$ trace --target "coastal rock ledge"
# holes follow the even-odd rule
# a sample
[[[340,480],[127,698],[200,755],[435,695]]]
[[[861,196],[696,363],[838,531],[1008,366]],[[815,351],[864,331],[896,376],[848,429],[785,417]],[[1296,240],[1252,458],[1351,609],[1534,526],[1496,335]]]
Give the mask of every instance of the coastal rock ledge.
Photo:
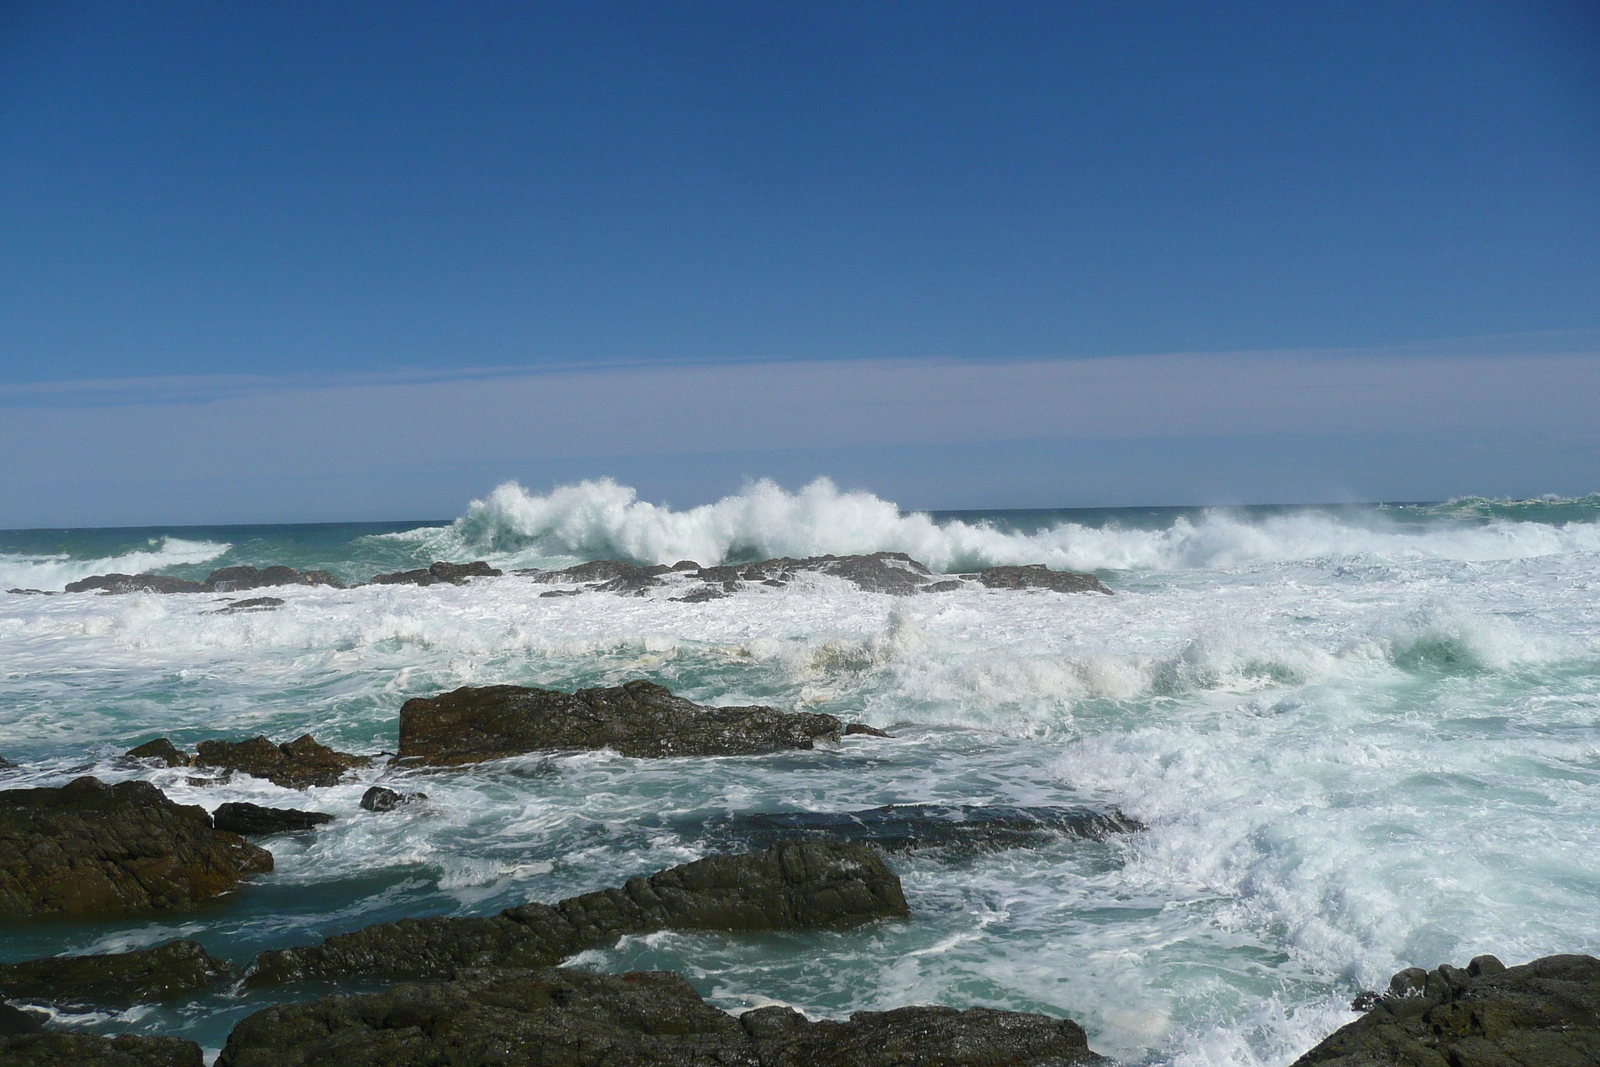
[[[234,834],[214,829],[211,816],[198,806],[179,806],[148,782],[130,781],[110,786],[93,777],[81,777],[62,787],[0,791],[0,921],[47,917],[104,917],[157,909],[188,908],[234,888],[245,875],[272,870],[272,855]]]
[[[668,972],[635,972],[613,976],[555,968],[472,971],[445,983],[406,985],[368,996],[337,996],[265,1009],[239,1022],[218,1059],[218,1067],[485,1067],[507,1064],[537,1064],[541,1067],[882,1067],[909,1065],[928,1067],[1056,1067],[1105,1062],[1088,1048],[1084,1031],[1070,1020],[1004,1011],[923,1007],[858,1013],[847,1022],[813,1021],[783,1006],[759,1008],[735,1018],[703,1001],[682,975]]]
[[[1370,1008],[1363,1017],[1337,1031],[1299,1059],[1292,1067],[1592,1067],[1600,1062],[1600,959],[1585,955],[1555,955],[1507,969],[1495,956],[1478,956],[1464,969],[1444,964],[1431,972],[1414,967],[1394,975],[1386,995],[1364,995],[1357,1006]]]
[[[554,690],[514,686],[464,687],[437,697],[406,700],[400,713],[398,765],[454,766],[551,749],[612,749],[623,755],[637,757],[748,755],[791,749],[812,749],[817,741],[839,741],[844,726],[835,716],[819,713],[786,713],[767,706],[713,707],[697,705],[652,682],[636,680],[617,687],[583,689],[571,694]]]

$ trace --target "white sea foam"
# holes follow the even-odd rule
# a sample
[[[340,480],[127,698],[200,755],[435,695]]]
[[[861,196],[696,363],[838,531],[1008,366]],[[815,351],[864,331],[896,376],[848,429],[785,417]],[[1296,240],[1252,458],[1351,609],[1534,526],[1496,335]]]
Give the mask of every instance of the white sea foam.
[[[842,492],[824,478],[792,493],[765,479],[714,503],[681,511],[639,500],[635,490],[609,480],[587,481],[535,495],[513,482],[501,485],[451,526],[387,536],[427,542],[441,554],[487,554],[509,565],[529,565],[552,560],[614,557],[666,565],[686,558],[704,564],[755,558],[902,551],[944,573],[995,565],[1042,563],[1058,568],[1166,571],[1239,567],[1258,562],[1361,559],[1379,561],[1430,559],[1482,562],[1600,551],[1600,524],[1576,521],[1559,526],[1495,518],[1483,523],[1400,523],[1373,512],[1360,519],[1312,510],[1258,516],[1219,509],[1157,529],[1064,522],[1035,533],[1007,532],[986,523],[936,522],[925,513],[902,513],[893,503],[864,492]]]
[[[174,566],[200,564],[217,558],[230,549],[230,544],[189,540],[168,536],[150,539],[147,548],[104,558],[79,559],[63,554],[35,555],[0,553],[0,587],[60,591],[68,583],[93,575],[109,573],[147,573]]]

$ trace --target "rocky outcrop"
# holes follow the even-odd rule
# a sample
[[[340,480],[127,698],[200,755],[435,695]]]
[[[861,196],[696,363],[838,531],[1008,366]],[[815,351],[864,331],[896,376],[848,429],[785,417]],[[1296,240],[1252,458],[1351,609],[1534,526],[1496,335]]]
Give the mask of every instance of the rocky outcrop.
[[[291,742],[275,744],[262,735],[243,743],[212,740],[199,742],[192,766],[220,768],[249,774],[288,788],[335,785],[351,769],[370,765],[372,758],[339,752],[317,742],[308,733]]]
[[[179,749],[169,740],[163,737],[142,744],[127,751],[125,757],[133,759],[154,761],[168,767],[187,766],[192,765],[193,757]]]
[[[245,875],[272,870],[272,855],[233,834],[216,830],[204,808],[176,805],[147,781],[129,781],[110,786],[93,777],[81,777],[63,787],[0,791],[0,919],[111,916],[149,910],[191,907],[234,888]]]
[[[985,587],[993,589],[1043,589],[1066,593],[1091,592],[1113,595],[1113,591],[1107,587],[1093,574],[1066,571],[1053,571],[1041,564],[1022,566],[1002,566],[987,568],[974,576]]]
[[[40,1032],[47,1017],[46,1013],[26,1011],[0,1002],[0,1038]]]
[[[472,967],[546,967],[584,949],[609,942],[622,935],[664,930],[764,931],[846,927],[882,918],[904,918],[909,914],[899,881],[872,848],[847,843],[789,842],[759,853],[714,856],[629,881],[622,887],[571,898],[554,905],[526,904],[487,918],[438,917],[383,923],[325,940],[322,945],[261,953],[248,979],[252,984],[369,975],[397,978],[443,978]]]
[[[981,1067],[1064,1067],[1101,1061],[1088,1047],[1083,1029],[1068,1020],[1009,1012],[926,1007],[859,1013],[846,1022],[810,1022],[800,1013],[781,1007],[756,1009],[737,1019],[705,1003],[681,975],[662,971],[603,976],[575,969],[481,970],[444,983],[406,985],[364,997],[337,996],[265,1009],[241,1021],[230,1035],[217,1067],[413,1067],[446,1063],[466,1067],[521,1063],[553,1067],[627,1067],[689,1065],[737,1067]]]
[[[280,598],[274,597],[257,597],[235,601],[218,610],[212,614],[232,614],[249,613],[274,610],[286,602]]]
[[[197,992],[231,975],[231,966],[225,961],[212,957],[197,942],[178,940],[145,950],[111,954],[51,957],[14,964],[0,964],[0,997],[28,1001],[75,1004],[84,1003],[128,1003],[162,1000]]]
[[[1394,975],[1386,995],[1369,995],[1357,1003],[1370,1010],[1361,1018],[1336,1032],[1296,1061],[1293,1067],[1390,1067],[1397,1064],[1446,1067],[1500,1067],[1506,1065],[1556,1067],[1600,1064],[1600,959],[1583,955],[1556,955],[1508,969],[1493,956],[1478,956],[1464,969],[1443,965],[1431,972],[1414,967]]]
[[[365,810],[375,812],[384,812],[391,811],[403,806],[428,800],[427,795],[420,793],[403,793],[381,786],[372,786],[362,796],[358,806]]]
[[[261,836],[287,832],[304,831],[333,821],[335,816],[329,813],[267,807],[245,802],[233,802],[220,805],[213,813],[213,823],[216,828],[245,836]]]
[[[515,686],[464,687],[434,698],[412,698],[401,707],[398,764],[449,766],[506,757],[543,749],[612,749],[626,756],[649,757],[757,754],[788,749],[811,749],[818,740],[838,741],[843,725],[834,716],[818,713],[786,713],[766,706],[712,707],[697,705],[656,684],[637,679],[622,686],[579,690],[574,693]]]
[[[858,841],[889,850],[941,849],[965,854],[1047,845],[1063,838],[1102,840],[1111,835],[1143,830],[1143,825],[1118,811],[1107,812],[1089,808],[918,804],[888,806],[846,813],[809,812],[749,813],[728,816],[707,826],[713,836],[726,835],[753,842],[772,842],[780,840],[827,839]]]
[[[236,566],[215,570],[203,581],[186,580],[162,575],[113,573],[88,577],[65,585],[65,592],[98,591],[111,594],[123,594],[137,592],[168,593],[196,593],[233,592],[257,588],[283,586],[326,586],[344,589],[344,584],[327,571],[317,570],[302,572],[288,566],[272,566],[260,569],[250,566]]]
[[[0,1037],[0,1067],[162,1067],[205,1067],[202,1049],[197,1043],[183,1039],[125,1034],[110,1038],[80,1033],[42,1032],[22,1036]]]
[[[465,584],[471,577],[497,577],[503,574],[501,570],[493,568],[485,560],[461,564],[439,561],[426,568],[375,575],[366,584],[384,585],[407,584],[425,586],[436,584]]]

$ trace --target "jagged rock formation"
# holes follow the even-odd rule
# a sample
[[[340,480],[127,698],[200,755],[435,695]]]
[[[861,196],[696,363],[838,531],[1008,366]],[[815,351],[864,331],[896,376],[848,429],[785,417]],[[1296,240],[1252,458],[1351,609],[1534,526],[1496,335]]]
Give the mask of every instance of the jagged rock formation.
[[[130,575],[119,573],[92,576],[65,585],[65,592],[99,591],[111,594],[123,594],[135,592],[174,593],[192,593],[233,592],[257,588],[283,586],[325,586],[344,589],[344,584],[327,571],[317,570],[302,572],[288,566],[272,566],[260,569],[250,566],[236,566],[214,570],[204,581],[199,582],[152,574]]]
[[[1395,975],[1385,996],[1367,995],[1357,1004],[1370,1009],[1362,1018],[1342,1028],[1298,1059],[1292,1067],[1391,1067],[1396,1064],[1435,1067],[1589,1067],[1600,1062],[1600,959],[1584,955],[1555,955],[1509,969],[1493,956],[1477,956],[1464,970],[1445,964],[1431,972],[1412,967]]]
[[[503,571],[491,567],[484,560],[461,564],[439,561],[426,568],[376,575],[371,578],[367,584],[381,585],[408,584],[423,586],[438,584],[465,584],[471,577],[497,577],[502,575]]]
[[[194,767],[211,767],[243,772],[288,788],[335,785],[350,769],[371,765],[371,758],[339,752],[317,742],[307,733],[291,742],[275,744],[263,736],[242,742],[210,740],[200,742],[192,762]]]
[[[217,1067],[413,1067],[448,1063],[460,1067],[536,1063],[544,1067],[701,1067],[888,1067],[892,1065],[1054,1067],[1099,1062],[1080,1027],[1068,1020],[1009,1012],[926,1007],[859,1013],[847,1022],[809,1022],[799,1013],[783,1007],[757,1009],[736,1019],[704,1002],[681,975],[661,971],[603,975],[569,969],[475,971],[444,983],[403,985],[376,995],[326,997],[312,1002],[268,1008],[241,1021],[231,1033]]]
[[[828,838],[864,842],[886,850],[943,849],[961,853],[989,852],[1003,849],[1042,846],[1064,837],[1101,840],[1113,834],[1142,831],[1143,825],[1118,811],[1104,812],[1089,808],[917,804],[888,806],[846,813],[810,812],[748,813],[727,816],[707,826],[711,833],[756,842]]]
[[[147,910],[190,907],[234,888],[245,875],[272,870],[271,854],[233,834],[214,829],[210,816],[201,807],[176,805],[147,781],[129,781],[110,786],[93,777],[81,777],[63,787],[0,791],[0,919],[111,916]]]
[[[109,1038],[79,1033],[41,1032],[19,1036],[0,1037],[0,1067],[154,1067],[205,1067],[202,1048],[197,1044],[183,1039],[125,1034]]]
[[[572,693],[517,686],[464,687],[437,697],[408,699],[401,708],[398,764],[448,766],[506,757],[543,749],[613,749],[626,756],[651,757],[755,754],[787,749],[812,749],[818,740],[838,741],[843,726],[835,716],[818,713],[787,713],[763,706],[720,708],[697,705],[656,684],[638,679],[618,687],[586,689]]]
[[[583,949],[609,942],[622,935],[664,930],[762,931],[846,927],[881,918],[904,918],[909,914],[898,878],[886,867],[878,853],[867,846],[824,842],[787,842],[760,853],[714,856],[629,881],[622,887],[573,897],[554,905],[526,904],[487,918],[438,917],[382,923],[326,940],[323,945],[262,952],[247,979],[251,984],[368,975],[395,978],[444,978],[471,967],[547,967]]]
[[[197,942],[177,940],[149,949],[121,953],[43,958],[15,964],[0,964],[0,998],[59,1003],[129,1003],[169,999],[201,990],[231,975],[231,965],[210,955]]]
[[[1113,596],[1113,591],[1092,574],[1074,572],[1054,571],[1041,564],[1021,566],[998,566],[985,569],[973,577],[987,588],[1000,589],[1045,589],[1060,592],[1095,592]]]
[[[245,836],[261,836],[287,832],[304,831],[333,821],[335,816],[329,813],[267,807],[245,802],[233,802],[220,805],[213,813],[213,823],[216,828]]]

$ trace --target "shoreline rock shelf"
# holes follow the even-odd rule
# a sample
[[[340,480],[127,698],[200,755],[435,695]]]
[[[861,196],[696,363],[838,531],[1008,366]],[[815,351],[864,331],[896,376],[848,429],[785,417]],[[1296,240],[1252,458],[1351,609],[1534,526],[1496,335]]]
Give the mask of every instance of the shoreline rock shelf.
[[[432,917],[377,924],[327,939],[320,945],[262,952],[245,978],[249,985],[368,976],[398,979],[447,978],[461,970],[479,967],[549,967],[582,950],[610,942],[621,936],[667,929],[742,932],[844,928],[880,919],[910,916],[899,881],[874,849],[858,844],[790,841],[758,853],[713,856],[628,881],[623,887],[581,895],[550,905],[529,903],[487,918]]]
[[[0,791],[0,921],[46,917],[104,917],[154,910],[192,907],[235,888],[246,875],[272,870],[272,854],[234,834],[214,829],[211,816],[198,806],[179,806],[146,781],[129,781],[110,786],[93,777],[81,777],[62,787]]]
[[[65,1004],[130,1003],[166,1000],[198,992],[233,975],[231,964],[213,957],[194,941],[176,940],[152,948],[120,953],[50,957],[13,964],[0,964],[0,998]]]
[[[844,726],[835,716],[819,713],[786,713],[766,706],[712,707],[697,705],[652,682],[637,680],[616,687],[585,689],[570,694],[555,690],[513,686],[465,687],[436,697],[410,699],[401,707],[398,764],[413,766],[455,766],[549,749],[612,749],[625,756],[650,757],[760,754],[789,749],[812,749],[818,741],[839,741]]]
[[[199,742],[195,754],[191,755],[179,749],[166,738],[157,738],[125,752],[127,758],[159,761],[170,767],[189,766],[245,773],[287,788],[335,785],[351,770],[371,765],[372,757],[339,752],[319,743],[308,733],[279,745],[262,736],[240,742],[209,740]]]

